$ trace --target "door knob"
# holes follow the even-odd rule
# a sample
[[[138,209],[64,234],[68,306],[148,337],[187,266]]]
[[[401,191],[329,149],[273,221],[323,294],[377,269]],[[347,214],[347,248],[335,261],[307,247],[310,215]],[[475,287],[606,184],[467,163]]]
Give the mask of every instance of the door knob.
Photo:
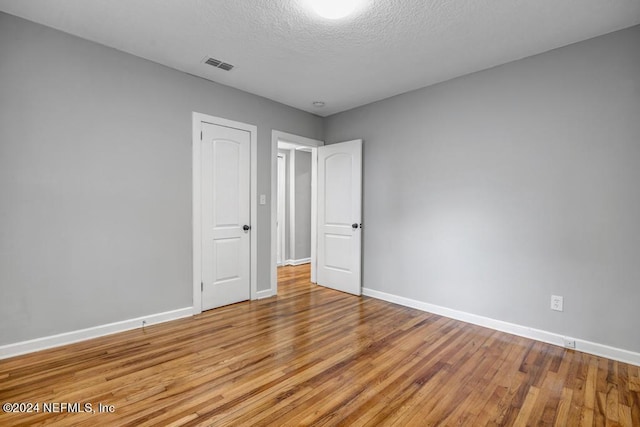
[[[353,229],[357,229],[358,227],[358,223],[353,223],[352,226]]]
[[[244,225],[243,228],[244,231],[248,231],[252,228],[248,225]]]

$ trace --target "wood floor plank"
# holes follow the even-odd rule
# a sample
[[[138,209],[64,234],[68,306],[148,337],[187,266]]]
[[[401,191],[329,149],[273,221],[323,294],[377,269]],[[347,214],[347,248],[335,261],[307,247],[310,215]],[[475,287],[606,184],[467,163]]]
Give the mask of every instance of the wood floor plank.
[[[562,394],[555,414],[553,426],[556,427],[561,427],[569,425],[569,410],[571,403],[573,392],[573,390],[565,387],[563,387]]]
[[[514,422],[514,426],[526,426],[532,410],[540,390],[533,386],[529,388],[527,395],[521,408],[518,412],[517,416]]]
[[[308,265],[278,268],[279,296],[271,298],[231,305],[187,318],[0,361],[0,402],[65,403],[90,403],[95,410],[99,403],[113,405],[114,413],[76,413],[69,411],[26,413],[0,412],[0,425],[121,426],[255,426],[312,425],[316,426],[533,425],[577,426],[582,425],[640,426],[640,371],[638,367],[518,337],[367,297],[357,297],[310,284]]]

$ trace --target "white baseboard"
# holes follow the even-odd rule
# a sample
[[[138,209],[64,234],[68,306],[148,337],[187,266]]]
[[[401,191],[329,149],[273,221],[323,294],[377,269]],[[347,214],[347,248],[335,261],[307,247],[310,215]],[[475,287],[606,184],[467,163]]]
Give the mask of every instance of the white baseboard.
[[[409,307],[458,320],[519,336],[536,340],[563,347],[565,336],[551,332],[536,329],[465,312],[394,295],[363,287],[363,295]],[[576,350],[638,366],[640,366],[640,353],[630,351],[571,337],[576,343]]]
[[[271,289],[267,289],[267,290],[258,291],[256,294],[256,300],[267,298],[268,298],[274,295],[274,294]]]
[[[142,327],[143,320],[146,326],[165,322],[181,318],[192,316],[192,307],[188,307],[171,311],[143,316],[136,318],[93,327],[59,334],[6,345],[0,346],[0,359],[3,359],[37,351],[43,350],[99,337]]]
[[[311,262],[311,258],[309,257],[310,258],[305,258],[294,260],[290,259],[285,261],[285,265],[295,266],[309,263]]]

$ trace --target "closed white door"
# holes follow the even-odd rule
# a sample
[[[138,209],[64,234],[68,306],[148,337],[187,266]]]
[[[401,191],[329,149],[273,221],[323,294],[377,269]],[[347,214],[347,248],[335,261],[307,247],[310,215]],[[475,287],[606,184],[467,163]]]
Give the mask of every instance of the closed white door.
[[[248,131],[202,122],[201,166],[202,234],[202,311],[250,299],[250,147],[251,135]]]
[[[362,139],[318,147],[317,185],[318,203],[317,217],[318,223],[317,284],[357,295],[361,295],[361,233],[362,165]]]

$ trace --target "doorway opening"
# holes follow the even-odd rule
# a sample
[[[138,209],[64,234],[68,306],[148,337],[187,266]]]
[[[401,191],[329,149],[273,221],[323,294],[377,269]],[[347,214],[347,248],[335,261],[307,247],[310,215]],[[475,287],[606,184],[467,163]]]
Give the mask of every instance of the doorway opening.
[[[286,245],[286,219],[287,193],[286,189],[287,167],[287,154],[278,152],[277,159],[277,216],[276,220],[277,248],[277,252],[276,265],[279,267],[284,266],[287,258]]]
[[[310,264],[311,272],[311,281],[315,283],[316,231],[316,187],[317,147],[323,145],[323,142],[300,136],[273,130],[272,135],[272,195],[272,217],[274,225],[272,232],[271,293],[277,295],[277,267]]]
[[[311,182],[312,148],[281,141],[278,144],[278,186],[277,241],[279,252],[278,266],[285,266],[306,264],[311,262]]]
[[[294,260],[301,263],[310,261],[310,282],[356,295],[361,295],[362,242],[362,139],[340,142],[325,146],[323,142],[274,130],[272,134],[271,217],[271,266],[270,295],[277,295],[278,238],[280,238],[284,260]],[[284,213],[289,212],[290,220],[289,228],[284,221],[285,237],[278,237],[277,217],[278,159],[279,146],[289,157],[289,169],[295,170],[295,159],[299,152],[311,151],[311,183],[310,254],[310,260],[298,257],[295,235],[298,231],[290,227],[291,223],[296,224],[297,213],[285,208]],[[286,248],[282,248],[289,243],[289,252],[287,257]]]

